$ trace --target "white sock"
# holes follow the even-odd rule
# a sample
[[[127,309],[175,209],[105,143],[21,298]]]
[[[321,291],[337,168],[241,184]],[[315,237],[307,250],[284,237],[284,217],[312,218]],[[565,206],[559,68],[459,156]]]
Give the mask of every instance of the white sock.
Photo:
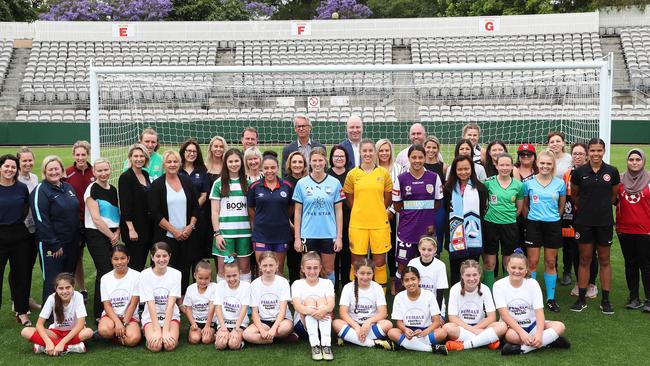
[[[218,276],[217,274],[216,281],[218,283],[225,280],[225,278],[221,276]]]
[[[310,347],[318,346],[320,345],[319,334],[319,321],[311,316],[305,316],[305,327],[309,336]]]
[[[320,330],[320,342],[321,346],[327,346],[327,347],[331,346],[331,334],[332,324],[331,326],[332,321],[330,317],[326,318],[328,319],[324,319],[318,320],[318,327]]]
[[[459,337],[455,340],[458,341],[463,342],[468,341],[472,339],[476,336],[475,334],[465,329],[466,328],[459,327],[460,332]]]
[[[495,332],[493,328],[489,327],[483,331],[477,335],[476,335],[470,340],[464,341],[464,349],[477,348],[482,347],[494,342],[499,339]]]
[[[250,283],[252,277],[251,272],[247,273],[242,273],[240,276],[241,281]]]
[[[401,336],[403,337],[399,345],[404,348],[409,350],[429,352],[432,352],[432,347],[429,343],[427,337],[421,338],[417,338],[415,337],[409,340],[405,336]]]
[[[365,342],[360,341],[359,337],[355,330],[348,325],[346,325],[341,331],[338,336],[342,337],[345,341],[361,346],[366,347],[373,347],[374,345],[373,339],[370,338],[375,335],[370,331],[367,336]],[[344,334],[346,335],[341,335]]]
[[[557,333],[551,328],[544,330],[542,337],[542,347],[544,347],[555,341],[559,337]],[[523,346],[522,344],[521,349],[523,353],[528,353],[533,351],[537,349],[537,348],[532,347],[524,345]]]

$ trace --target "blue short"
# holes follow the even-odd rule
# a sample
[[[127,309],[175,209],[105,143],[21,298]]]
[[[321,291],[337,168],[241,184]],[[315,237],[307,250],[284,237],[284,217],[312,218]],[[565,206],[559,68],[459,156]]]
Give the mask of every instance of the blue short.
[[[272,244],[266,243],[255,242],[253,246],[255,251],[258,252],[272,251],[278,253],[286,253],[288,245],[287,243],[276,243]]]

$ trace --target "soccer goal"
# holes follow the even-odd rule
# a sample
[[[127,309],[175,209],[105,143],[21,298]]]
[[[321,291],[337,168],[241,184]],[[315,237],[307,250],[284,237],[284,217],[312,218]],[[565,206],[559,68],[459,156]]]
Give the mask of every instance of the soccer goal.
[[[551,63],[411,64],[392,65],[228,66],[90,67],[90,97],[92,158],[103,157],[115,163],[124,161],[128,146],[137,141],[139,133],[148,126],[157,130],[162,148],[178,149],[179,144],[191,137],[206,145],[214,135],[220,135],[233,145],[238,145],[243,128],[250,126],[258,128],[261,148],[276,149],[294,140],[293,117],[297,114],[307,114],[313,123],[312,138],[330,146],[344,139],[346,135],[345,121],[352,115],[360,115],[364,122],[364,137],[373,139],[388,138],[396,145],[395,152],[408,142],[409,125],[421,121],[429,135],[436,135],[441,140],[443,156],[448,159],[465,123],[474,122],[481,126],[483,144],[496,138],[514,146],[523,142],[545,144],[546,134],[552,130],[564,131],[569,143],[600,137],[609,145],[611,120],[611,90],[612,70],[608,61]]]

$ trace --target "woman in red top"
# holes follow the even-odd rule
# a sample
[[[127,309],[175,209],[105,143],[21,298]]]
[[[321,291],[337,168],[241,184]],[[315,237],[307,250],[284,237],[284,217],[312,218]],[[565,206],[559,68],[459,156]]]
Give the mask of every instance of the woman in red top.
[[[627,154],[627,171],[622,175],[621,184],[618,191],[618,200],[616,214],[616,228],[624,258],[626,280],[629,291],[629,302],[624,306],[628,309],[643,308],[643,312],[650,312],[650,172],[645,169],[646,157],[644,152],[638,148],[634,148]],[[642,303],[639,297],[639,274],[640,272],[645,292],[645,304]]]

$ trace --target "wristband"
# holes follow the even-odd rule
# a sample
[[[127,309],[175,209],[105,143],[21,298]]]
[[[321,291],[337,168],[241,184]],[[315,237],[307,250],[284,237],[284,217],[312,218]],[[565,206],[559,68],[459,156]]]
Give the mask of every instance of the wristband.
[[[215,236],[221,235],[221,234],[220,230],[215,230],[213,233],[214,237]]]

